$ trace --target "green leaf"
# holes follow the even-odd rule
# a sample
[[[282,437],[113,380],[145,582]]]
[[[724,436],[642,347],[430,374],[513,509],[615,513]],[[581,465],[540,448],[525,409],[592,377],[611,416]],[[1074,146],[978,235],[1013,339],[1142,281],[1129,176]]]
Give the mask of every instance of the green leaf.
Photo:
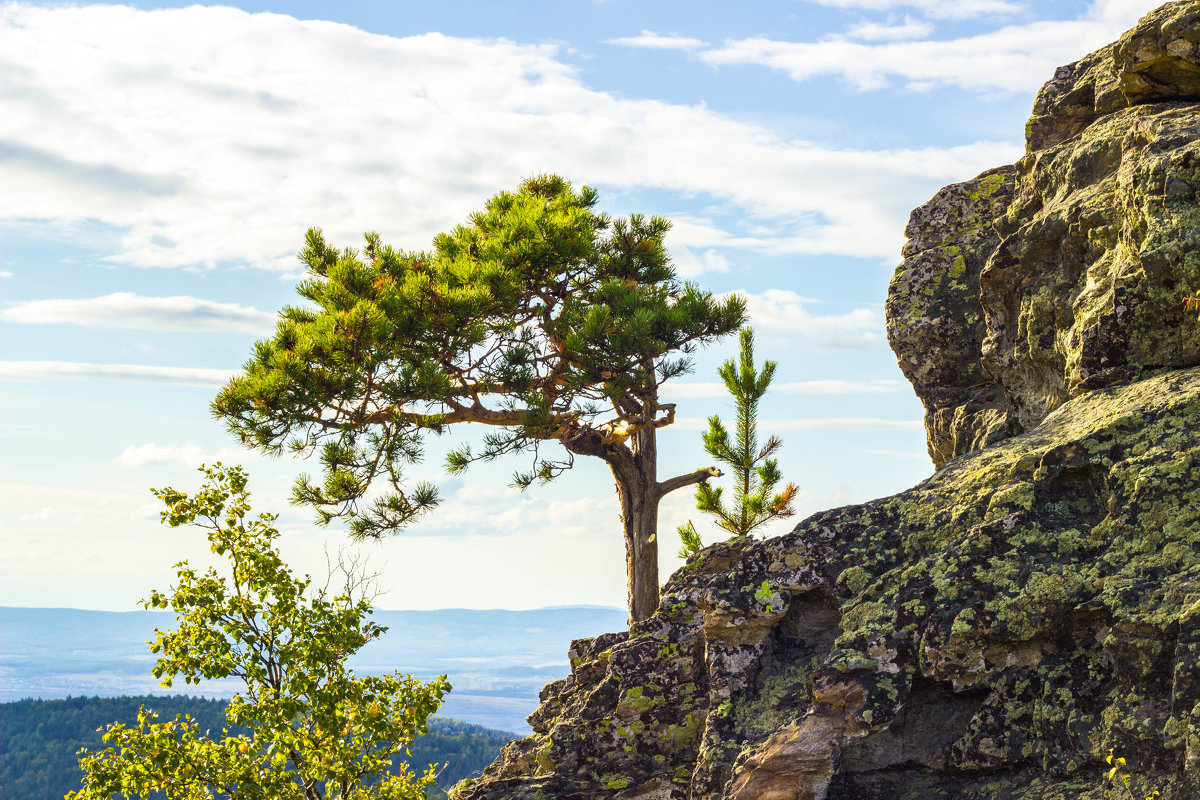
[[[240,676],[246,689],[228,704],[227,725],[218,737],[197,729],[187,716],[161,722],[143,707],[136,728],[110,725],[103,738],[114,746],[104,752],[82,754],[83,790],[72,795],[80,800],[97,800],[117,794],[144,796],[166,789],[168,796],[194,797],[232,794],[253,800],[302,796],[305,782],[348,787],[351,793],[373,784],[388,771],[391,756],[402,752],[441,703],[450,686],[442,677],[426,684],[404,675],[357,678],[345,660],[384,629],[370,622],[371,603],[347,590],[333,597],[312,589],[312,578],[292,575],[272,542],[279,536],[270,513],[251,518],[247,478],[241,467],[202,467],[208,482],[192,497],[169,489],[154,492],[169,506],[163,523],[172,525],[195,521],[206,530],[212,548],[228,560],[227,578],[210,569],[203,577],[179,563],[176,586],[169,592],[152,591],[148,604],[176,609],[179,629],[157,633],[151,648],[159,657],[152,671],[168,687],[180,675],[190,684],[206,678]],[[390,796],[418,800],[433,777],[409,775],[388,780]],[[249,734],[229,735],[238,726],[249,729]],[[318,730],[337,731],[338,736],[316,735]]]

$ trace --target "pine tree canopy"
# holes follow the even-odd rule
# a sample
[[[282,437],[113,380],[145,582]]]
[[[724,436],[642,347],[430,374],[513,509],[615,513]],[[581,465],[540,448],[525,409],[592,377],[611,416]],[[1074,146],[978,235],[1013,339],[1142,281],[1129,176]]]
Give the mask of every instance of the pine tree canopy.
[[[516,451],[532,455],[532,465],[513,479],[519,487],[550,480],[571,465],[574,454],[598,455],[613,466],[629,452],[621,444],[636,432],[672,424],[675,407],[657,399],[661,383],[690,370],[693,348],[738,329],[745,317],[744,301],[734,296],[721,300],[676,277],[662,242],[670,223],[658,217],[611,218],[594,210],[597,192],[548,174],[525,181],[517,191],[498,193],[464,224],[434,238],[431,251],[411,252],[394,249],[369,232],[361,250],[331,248],[318,228],[310,230],[300,255],[308,273],[297,289],[306,304],[282,309],[274,337],[256,343],[250,362],[217,396],[212,408],[247,445],[268,453],[319,454],[324,478],[299,477],[293,500],[315,506],[321,522],[346,516],[354,535],[377,535],[395,529],[438,502],[436,487],[424,483],[406,489],[401,470],[421,457],[423,432],[441,433],[455,423],[470,422],[496,426],[476,451],[464,445],[447,457],[451,471]],[[538,448],[549,439],[560,442],[567,452],[544,456]],[[386,480],[388,493],[367,501],[369,487]]]

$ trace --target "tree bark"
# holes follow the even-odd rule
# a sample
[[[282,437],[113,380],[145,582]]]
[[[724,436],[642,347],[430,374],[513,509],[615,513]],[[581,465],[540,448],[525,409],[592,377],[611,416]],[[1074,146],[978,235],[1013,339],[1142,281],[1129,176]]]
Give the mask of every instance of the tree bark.
[[[624,464],[610,461],[620,502],[625,545],[629,618],[631,624],[647,619],[657,609],[659,598],[658,571],[657,520],[658,502],[656,472],[657,468],[656,429],[646,428],[635,432],[628,442],[632,458]]]
[[[629,619],[631,625],[649,618],[657,610],[659,603],[658,541],[657,536],[659,501],[669,492],[721,475],[719,470],[709,467],[658,483],[657,476],[656,428],[645,428],[636,432],[629,440],[631,459],[609,459],[620,503],[626,555]]]

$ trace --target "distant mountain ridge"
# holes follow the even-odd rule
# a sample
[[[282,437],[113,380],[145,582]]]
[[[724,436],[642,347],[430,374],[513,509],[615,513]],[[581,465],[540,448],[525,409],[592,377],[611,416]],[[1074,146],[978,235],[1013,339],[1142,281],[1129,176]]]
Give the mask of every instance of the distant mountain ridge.
[[[365,674],[399,670],[425,679],[447,673],[454,687],[441,713],[445,716],[485,726],[522,733],[530,731],[524,719],[536,706],[540,686],[569,674],[566,652],[572,639],[626,628],[626,613],[623,609],[593,606],[564,606],[529,610],[438,609],[425,611],[378,610],[373,618],[390,629],[351,660],[352,667]],[[49,699],[78,695],[116,696],[166,693],[150,673],[154,658],[146,645],[156,627],[170,628],[173,620],[168,612],[137,611],[117,612],[59,608],[0,607],[0,700]],[[237,688],[236,682],[209,682],[187,690],[213,697],[229,697]]]

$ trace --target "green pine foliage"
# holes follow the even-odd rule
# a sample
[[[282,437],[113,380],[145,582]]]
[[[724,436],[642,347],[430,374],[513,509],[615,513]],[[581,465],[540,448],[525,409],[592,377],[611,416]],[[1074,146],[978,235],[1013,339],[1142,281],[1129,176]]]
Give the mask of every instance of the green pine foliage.
[[[694,349],[737,329],[745,320],[745,300],[735,295],[721,300],[676,276],[662,242],[670,223],[659,217],[612,218],[596,211],[597,191],[586,186],[576,191],[564,178],[544,174],[525,181],[517,191],[496,194],[467,223],[435,237],[431,251],[400,251],[368,232],[362,250],[333,248],[318,229],[310,230],[300,256],[309,271],[297,288],[306,305],[282,309],[275,336],[257,343],[249,363],[216,397],[211,408],[247,446],[272,454],[318,455],[323,475],[298,477],[292,500],[313,507],[321,524],[343,518],[353,536],[378,536],[395,531],[437,505],[440,496],[432,483],[405,484],[404,469],[422,457],[425,433],[441,434],[460,422],[490,426],[481,446],[461,445],[447,455],[447,469],[458,474],[472,463],[520,453],[530,460],[512,476],[515,487],[548,482],[573,465],[576,454],[599,457],[611,468],[621,503],[629,574],[631,618],[644,619],[657,607],[657,509],[665,493],[709,479],[714,470],[704,469],[659,482],[655,433],[675,420],[675,406],[658,399],[662,383],[689,370]]]
[[[737,329],[744,317],[744,302],[735,296],[721,301],[676,277],[662,243],[670,223],[658,217],[611,218],[594,210],[598,194],[588,186],[576,191],[559,176],[540,176],[526,181],[518,191],[497,193],[467,224],[435,237],[431,251],[406,252],[384,244],[377,233],[367,233],[363,250],[331,248],[318,228],[310,230],[300,256],[309,273],[297,289],[308,305],[282,309],[275,337],[257,343],[251,361],[217,396],[212,408],[248,446],[267,452],[319,453],[324,475],[320,481],[301,475],[293,499],[317,509],[321,524],[344,516],[356,535],[377,535],[397,528],[438,503],[437,490],[427,483],[404,488],[402,467],[421,458],[422,432],[441,433],[457,422],[475,422],[497,427],[477,453],[464,445],[448,455],[450,471],[516,451],[534,454],[530,468],[514,475],[515,486],[548,481],[570,466],[572,455],[627,438],[634,429],[670,424],[675,408],[656,399],[660,383],[689,370],[688,354],[698,345]],[[554,439],[567,446],[567,457],[544,456],[538,443]],[[366,502],[367,489],[381,481],[391,488],[386,496]]]
[[[202,573],[184,562],[177,564],[177,584],[167,593],[152,591],[145,607],[174,610],[179,628],[157,633],[149,649],[159,657],[152,671],[166,689],[179,677],[188,683],[233,677],[241,680],[245,691],[234,696],[226,710],[226,723],[218,729],[184,715],[165,720],[150,709],[139,709],[135,723],[112,722],[101,736],[107,749],[82,753],[83,789],[68,795],[68,800],[98,800],[122,793],[146,796],[159,791],[166,799],[229,796],[250,800],[364,800],[368,797],[396,800],[420,800],[436,775],[433,766],[418,774],[394,761],[416,737],[426,732],[426,722],[450,687],[444,675],[427,684],[405,674],[357,677],[346,666],[347,659],[386,629],[370,621],[371,605],[365,597],[356,597],[355,577],[347,575],[347,587],[337,596],[313,587],[311,577],[295,577],[283,562],[273,541],[280,536],[270,513],[251,518],[245,471],[218,466],[202,469],[208,481],[193,496],[170,488],[154,492],[167,505],[161,519],[171,526],[192,525],[205,529],[213,553],[229,562],[226,575],[211,567]]]
[[[714,458],[730,467],[735,481],[731,503],[727,506],[723,498],[723,488],[706,482],[698,484],[696,494],[697,508],[711,516],[718,526],[736,536],[746,536],[772,519],[789,517],[794,514],[793,501],[799,487],[789,482],[779,493],[774,492],[782,478],[776,459],[771,456],[783,445],[778,437],[772,436],[760,447],[758,443],[757,413],[759,403],[767,391],[777,368],[776,362],[765,361],[760,371],[754,366],[752,329],[745,327],[739,333],[740,354],[737,360],[727,360],[717,373],[735,401],[737,419],[732,437],[718,415],[710,416],[708,429],[703,435],[704,449]],[[699,551],[702,545],[698,532],[690,521],[678,529],[682,544],[679,557],[684,558]]]
[[[699,533],[695,528],[690,519],[686,524],[678,527],[677,531],[681,539],[681,546],[677,553],[678,558],[685,559],[694,554],[698,553],[703,547],[703,543]]]
[[[76,697],[54,700],[24,700],[0,704],[0,783],[4,800],[53,800],[81,787],[82,774],[77,767],[78,752],[83,746],[93,751],[102,748],[101,730],[114,721],[129,725],[135,724],[140,707],[152,708],[164,720],[187,714],[201,730],[219,731],[226,726],[227,701],[177,695],[108,698]],[[426,788],[426,796],[431,800],[443,797],[445,791],[460,780],[478,774],[496,758],[504,744],[517,737],[513,734],[457,721],[430,718],[428,733],[417,738],[409,747],[412,763],[442,765],[435,787]],[[230,732],[240,735],[246,730],[233,727]]]

